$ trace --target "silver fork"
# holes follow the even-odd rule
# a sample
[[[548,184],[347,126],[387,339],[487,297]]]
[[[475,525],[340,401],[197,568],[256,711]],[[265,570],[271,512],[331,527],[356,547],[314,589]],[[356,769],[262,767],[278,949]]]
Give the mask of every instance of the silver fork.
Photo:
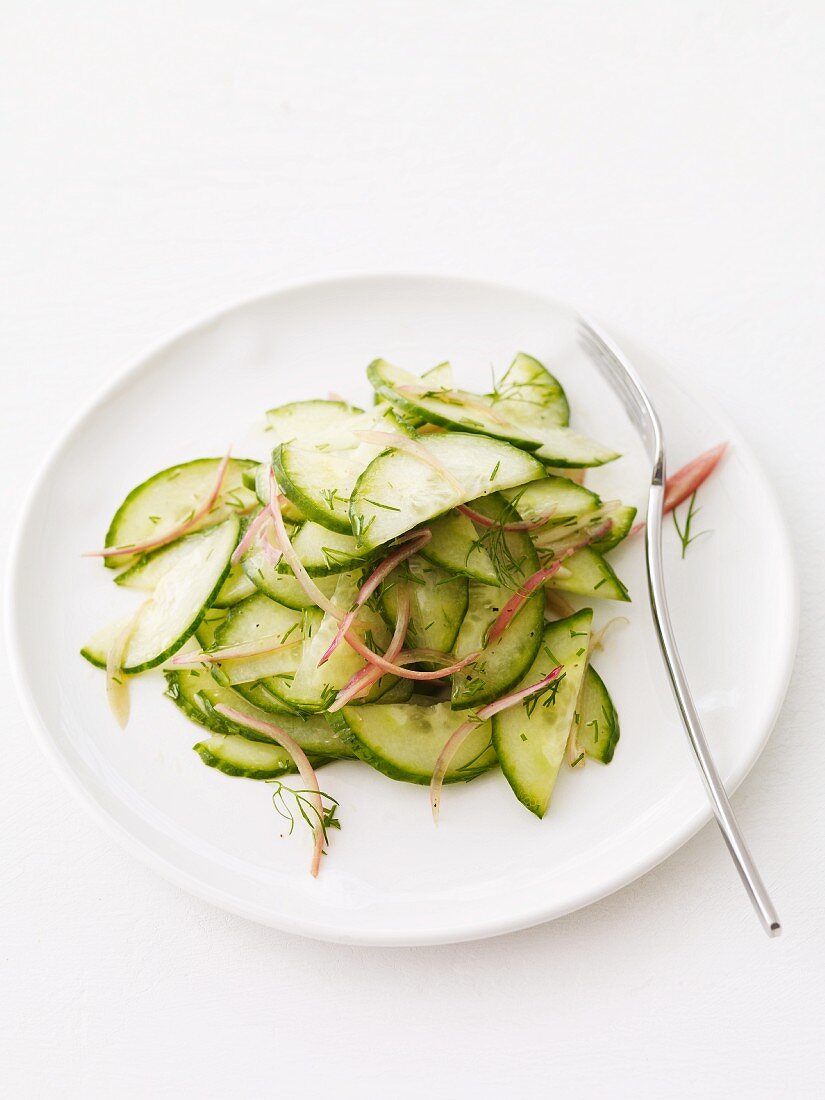
[[[652,467],[646,526],[646,560],[651,608],[663,658],[681,717],[698,765],[717,823],[746,890],[767,934],[773,937],[780,934],[781,926],[777,913],[740,830],[724,787],[710,752],[679,655],[668,609],[662,564],[661,536],[665,487],[665,458],[662,428],[655,410],[634,369],[614,342],[592,322],[580,317],[578,321],[578,338],[581,346],[622,401],[629,418],[643,439]]]

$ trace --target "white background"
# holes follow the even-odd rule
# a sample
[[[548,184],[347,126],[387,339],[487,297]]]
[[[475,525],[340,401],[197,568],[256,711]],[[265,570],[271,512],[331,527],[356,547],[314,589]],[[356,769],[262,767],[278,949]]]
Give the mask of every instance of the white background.
[[[166,884],[125,854],[76,805],[39,757],[2,666],[4,767],[0,770],[0,1089],[10,1096],[517,1096],[538,1091],[565,1097],[816,1096],[823,1091],[822,1003],[825,986],[822,669],[825,590],[822,579],[823,350],[825,111],[825,9],[818,3],[701,2],[697,3],[272,2],[0,3],[2,101],[0,398],[2,402],[1,513],[11,522],[44,449],[112,374],[179,327],[250,294],[312,275],[387,268],[453,272],[515,282],[591,308],[619,334],[656,353],[687,386],[695,378],[734,417],[765,463],[795,534],[803,593],[800,659],[773,740],[734,801],[785,921],[780,941],[763,938],[714,829],[709,826],[665,865],[611,898],[553,924],[490,942],[431,949],[369,950],[303,941],[228,916]],[[771,578],[751,598],[771,600]],[[759,538],[759,515],[742,539]]]

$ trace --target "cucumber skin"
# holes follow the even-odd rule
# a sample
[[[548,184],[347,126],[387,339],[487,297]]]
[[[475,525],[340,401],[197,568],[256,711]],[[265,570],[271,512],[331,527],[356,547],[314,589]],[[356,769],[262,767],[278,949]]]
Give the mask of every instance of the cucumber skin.
[[[590,694],[600,699],[602,707],[609,707],[610,736],[598,741],[598,747],[594,747],[592,737],[582,730],[586,731],[588,712],[582,707],[580,714],[579,732],[576,737],[579,747],[584,749],[588,757],[607,766],[612,760],[620,737],[620,724],[616,708],[603,680],[593,666],[589,664],[585,673],[584,688]],[[601,723],[603,716],[603,711],[597,717]]]
[[[272,462],[278,487],[296,508],[307,518],[330,530],[352,535],[352,527],[348,517],[340,519],[329,512],[317,507],[314,501],[303,493],[293,482],[283,464],[282,457],[283,443],[273,451]]]
[[[429,786],[431,778],[406,771],[392,764],[362,743],[347,722],[343,712],[346,708],[325,716],[333,731],[341,736],[344,741],[350,746],[358,759],[368,764],[376,770],[390,779],[422,786]],[[497,761],[495,757],[490,763],[482,767],[470,770],[460,776],[446,776],[443,783],[469,782],[496,767]]]
[[[114,539],[119,519],[126,508],[142,490],[159,478],[169,473],[173,470],[180,469],[207,462],[221,462],[220,458],[201,458],[182,463],[157,472],[132,489],[124,499],[112,518],[104,540],[105,549],[115,544]],[[130,555],[126,554],[120,558],[110,557],[104,558],[104,565],[108,568],[118,568],[128,563]],[[241,466],[242,470],[255,468],[259,463],[249,459],[233,459],[229,460]]]
[[[599,559],[596,564],[600,572],[601,579],[597,588],[594,584],[588,588],[582,585],[576,585],[575,574],[568,578],[556,576],[547,582],[548,587],[580,596],[584,598],[611,599],[621,602],[632,602],[628,590],[620,579],[611,565],[602,555],[588,547],[576,552],[570,560],[571,564],[575,563],[577,553],[595,556]]]

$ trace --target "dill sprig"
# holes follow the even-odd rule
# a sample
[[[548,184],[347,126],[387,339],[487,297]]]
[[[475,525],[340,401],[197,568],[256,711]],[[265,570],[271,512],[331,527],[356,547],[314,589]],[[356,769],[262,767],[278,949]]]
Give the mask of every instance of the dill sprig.
[[[288,836],[292,835],[296,822],[295,808],[302,819],[313,831],[319,824],[323,833],[325,849],[328,842],[328,830],[332,828],[341,829],[341,824],[337,814],[340,807],[338,801],[325,792],[320,792],[322,806],[320,814],[311,798],[316,792],[306,789],[293,789],[279,780],[268,780],[276,785],[272,797],[273,806],[278,814],[289,823]],[[294,800],[295,807],[291,808],[289,800]]]
[[[685,558],[688,547],[697,539],[703,535],[710,533],[708,529],[693,534],[692,529],[693,521],[701,509],[696,507],[696,498],[698,490],[694,490],[689,502],[683,526],[680,526],[676,508],[672,513],[675,528],[681,544],[681,558]]]

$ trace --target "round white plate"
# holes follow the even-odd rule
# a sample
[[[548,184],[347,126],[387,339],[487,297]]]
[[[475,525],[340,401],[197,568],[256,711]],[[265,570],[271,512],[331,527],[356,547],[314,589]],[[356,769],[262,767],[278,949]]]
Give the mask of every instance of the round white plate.
[[[438,829],[431,822],[426,789],[390,781],[362,764],[342,762],[323,769],[323,787],[341,801],[341,825],[316,881],[308,875],[309,835],[285,837],[266,784],[228,778],[203,766],[191,749],[199,733],[164,696],[160,672],[143,677],[134,685],[133,718],[124,734],[106,710],[103,676],[79,657],[80,645],[97,627],[128,609],[133,594],[115,587],[99,563],[79,555],[101,544],[110,515],[129,489],[157,469],[204,454],[268,455],[260,413],[275,404],[340,391],[361,404],[370,400],[363,368],[377,355],[419,371],[449,357],[462,384],[488,389],[491,365],[501,372],[519,348],[531,352],[558,374],[570,396],[574,426],[617,447],[626,457],[587,478],[602,495],[642,503],[648,473],[639,444],[617,404],[575,344],[570,312],[538,295],[471,281],[415,276],[377,276],[326,281],[285,290],[236,307],[175,339],[130,370],[89,409],[49,457],[24,511],[11,564],[8,606],[10,648],[27,714],[57,769],[114,834],[142,859],[181,886],[229,910],[288,931],[343,942],[383,944],[440,943],[493,935],[560,916],[622,887],[677,849],[710,817],[705,797],[676,714],[650,622],[640,540],[631,540],[611,557],[635,601],[629,608],[601,602],[596,624],[626,610],[630,623],[615,630],[596,662],[619,708],[622,734],[613,763],[562,771],[547,817],[539,822],[519,804],[498,772],[446,790]],[[665,531],[666,565],[673,617],[683,656],[715,756],[730,790],[738,785],[758,756],[772,728],[789,678],[795,647],[798,599],[789,542],[767,480],[735,429],[707,402],[685,393],[653,363],[637,361],[664,420],[671,469],[723,438],[733,443],[723,465],[701,492],[699,527],[711,531],[692,545],[683,561],[672,526]]]

